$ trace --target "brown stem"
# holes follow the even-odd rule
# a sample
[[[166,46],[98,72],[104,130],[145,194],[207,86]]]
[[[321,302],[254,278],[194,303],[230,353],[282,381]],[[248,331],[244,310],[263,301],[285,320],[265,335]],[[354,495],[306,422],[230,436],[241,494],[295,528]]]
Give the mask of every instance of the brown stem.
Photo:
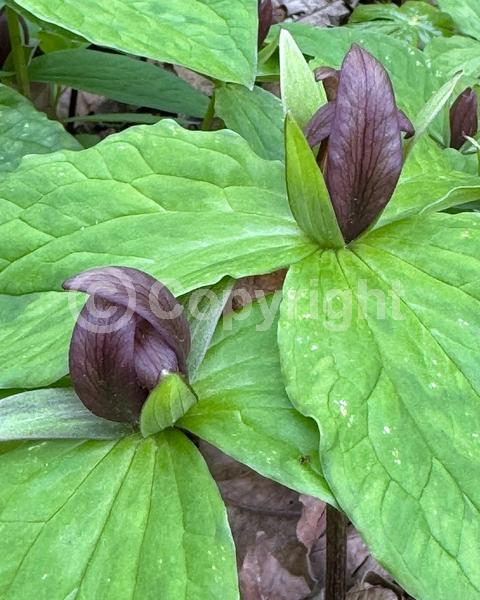
[[[331,506],[327,505],[327,522],[326,537],[327,541],[326,556],[326,600],[345,600],[346,590],[346,569],[347,547],[347,521],[344,514]]]

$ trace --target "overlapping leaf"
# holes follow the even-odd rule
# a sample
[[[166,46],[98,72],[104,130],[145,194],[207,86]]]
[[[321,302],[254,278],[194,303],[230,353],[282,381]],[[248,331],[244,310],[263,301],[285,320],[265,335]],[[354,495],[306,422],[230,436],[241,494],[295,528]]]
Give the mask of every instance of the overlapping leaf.
[[[0,466],[0,549],[3,557],[0,567],[0,594],[12,600],[34,600],[40,596],[54,600],[72,597],[124,600],[161,594],[165,600],[209,598],[221,600],[238,600],[235,553],[223,503],[205,464],[195,447],[179,432],[171,430],[145,440],[136,435],[117,442],[50,441],[35,444],[1,445],[2,459]]]
[[[479,563],[480,497],[476,483],[480,460],[480,379],[478,367],[478,337],[480,333],[480,289],[478,284],[480,237],[480,220],[476,214],[442,215],[409,219],[369,234],[349,250],[319,252],[291,269],[287,279],[280,326],[280,348],[289,394],[303,414],[316,418],[321,432],[321,459],[325,474],[339,503],[360,530],[374,554],[413,596],[426,600],[477,599],[480,592]]]
[[[84,49],[73,49],[49,53],[34,59],[29,68],[29,76],[32,81],[46,83],[54,83],[86,91],[125,103],[200,117],[205,114],[208,104],[208,98],[193,88],[177,76],[155,65],[125,56]]]
[[[314,248],[294,223],[286,198],[281,164],[263,160],[251,151],[246,142],[231,132],[204,133],[186,131],[170,121],[151,127],[139,127],[110,138],[94,148],[77,153],[61,153],[29,159],[0,186],[0,270],[0,349],[3,387],[33,387],[50,384],[66,372],[66,351],[74,320],[80,308],[60,291],[62,282],[69,277],[94,266],[121,265],[139,268],[162,280],[176,295],[213,283],[228,274],[237,277],[257,272],[269,272],[309,254]]]
[[[44,154],[63,149],[80,149],[80,145],[63,128],[60,124],[49,120],[44,114],[39,112],[22,96],[9,87],[0,84],[0,173],[11,171],[17,167],[22,157],[28,154]]]
[[[105,46],[157,60],[180,64],[219,79],[249,85],[253,84],[256,61],[257,37],[257,0],[236,0],[232,2],[213,0],[196,0],[190,3],[179,0],[148,0],[133,4],[128,0],[110,0],[106,3],[100,3],[96,0],[82,0],[81,4],[73,0],[15,0],[15,4],[36,17],[80,35],[96,45]]]
[[[449,13],[453,18],[460,31],[465,34],[480,40],[480,6],[477,0],[439,0],[439,4],[441,9]]]
[[[313,421],[302,416],[295,410],[286,396],[281,376],[278,352],[276,345],[277,315],[280,298],[279,293],[246,307],[240,312],[221,320],[211,346],[193,384],[199,400],[177,424],[185,428],[218,447],[224,452],[254,469],[261,474],[298,491],[334,503],[333,497],[323,477],[318,460],[318,433]]]

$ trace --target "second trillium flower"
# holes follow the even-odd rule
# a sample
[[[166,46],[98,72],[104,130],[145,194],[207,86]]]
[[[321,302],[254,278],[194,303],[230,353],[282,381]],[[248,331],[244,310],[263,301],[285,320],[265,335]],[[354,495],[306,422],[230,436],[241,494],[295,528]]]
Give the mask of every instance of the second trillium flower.
[[[317,160],[323,171],[327,187],[339,226],[346,243],[351,242],[367,229],[376,219],[392,197],[403,166],[402,130],[409,136],[414,134],[413,126],[405,115],[397,107],[391,82],[383,66],[371,54],[354,44],[345,58],[340,71],[328,70],[327,77],[339,81],[330,87],[329,102],[319,109],[305,129],[305,134],[311,147],[319,147]]]
[[[136,423],[149,393],[167,373],[180,373],[187,378],[187,358],[190,348],[190,330],[181,306],[167,288],[153,277],[136,269],[120,267],[110,267],[89,270],[64,282],[64,289],[84,292],[90,295],[78,318],[72,336],[69,355],[70,374],[75,391],[85,406],[96,415],[114,421]]]

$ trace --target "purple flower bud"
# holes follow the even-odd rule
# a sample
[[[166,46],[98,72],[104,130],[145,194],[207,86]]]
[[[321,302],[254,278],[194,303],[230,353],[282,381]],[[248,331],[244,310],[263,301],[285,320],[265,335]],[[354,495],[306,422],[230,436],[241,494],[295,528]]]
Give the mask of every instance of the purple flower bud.
[[[113,421],[137,422],[143,405],[149,393],[166,373],[177,372],[187,376],[186,360],[190,349],[190,330],[181,306],[167,288],[153,277],[136,269],[121,267],[109,267],[89,270],[66,281],[63,286],[67,290],[83,291],[90,296],[77,320],[70,343],[69,362],[71,379],[76,392],[83,404],[94,414]]]
[[[403,163],[401,131],[405,131],[408,137],[414,136],[414,128],[404,113],[397,108],[391,82],[383,66],[371,55],[357,45],[353,45],[344,60],[341,70],[320,69],[315,72],[317,80],[329,81],[329,103],[320,108],[305,128],[305,134],[312,148],[323,142],[317,161],[323,167],[326,149],[325,179],[340,228],[347,244],[367,229],[385,207],[392,196],[400,175]],[[328,145],[323,145],[328,137]]]
[[[459,150],[465,142],[465,136],[474,137],[478,131],[478,99],[475,90],[469,87],[464,90],[458,97],[450,109],[450,130],[451,136],[450,143],[450,147]]]

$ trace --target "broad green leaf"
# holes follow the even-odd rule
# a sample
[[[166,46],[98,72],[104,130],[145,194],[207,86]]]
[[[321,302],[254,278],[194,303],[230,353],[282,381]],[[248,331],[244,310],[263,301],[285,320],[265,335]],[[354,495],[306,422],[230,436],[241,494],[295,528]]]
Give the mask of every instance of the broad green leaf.
[[[197,402],[197,398],[189,386],[185,382],[181,375],[177,373],[171,373],[164,376],[150,394],[142,409],[140,420],[140,429],[143,436],[146,437],[156,434],[170,427],[173,427],[180,418],[184,416],[189,409]]]
[[[437,77],[445,80],[452,77],[457,72],[462,70],[464,74],[462,81],[467,86],[478,82],[480,75],[480,43],[476,40],[460,36],[454,36],[445,40],[441,38],[433,41],[425,47],[425,54],[432,67]]]
[[[0,187],[0,360],[2,364],[0,387],[38,387],[47,385],[65,375],[68,343],[74,321],[85,297],[61,292],[61,284],[65,279],[91,267],[113,265],[130,266],[149,272],[168,286],[177,295],[214,283],[227,275],[234,277],[270,272],[296,261],[314,251],[314,246],[298,228],[290,213],[284,187],[284,173],[281,163],[266,161],[258,157],[240,137],[230,131],[212,132],[188,132],[169,120],[156,125],[132,128],[108,139],[90,149],[75,153],[62,152],[42,157],[29,157]]]
[[[359,31],[346,27],[323,29],[311,27],[297,23],[281,25],[289,31],[304,54],[315,57],[315,61],[312,66],[327,66],[339,68],[345,55],[353,43],[356,43],[374,55],[385,67],[392,81],[397,101],[400,107],[411,119],[418,113],[435,88],[436,83],[427,64],[422,52],[407,46],[400,41],[386,35]]]
[[[219,2],[215,0],[197,0],[193,3],[182,0],[148,0],[133,4],[128,0],[111,0],[107,3],[100,3],[96,0],[83,0],[80,4],[75,0],[15,0],[15,4],[37,17],[80,35],[95,44],[158,60],[182,65],[218,79],[253,86],[256,63],[257,29],[257,0],[236,0],[232,2]]]
[[[480,178],[474,175],[453,171],[452,166],[448,158],[435,142],[424,135],[417,143],[405,162],[399,182],[392,198],[375,226],[378,229],[386,224],[419,214],[437,212],[455,206],[480,199]]]
[[[416,142],[425,134],[436,118],[449,101],[455,89],[463,74],[461,71],[456,74],[431,96],[414,120],[415,134],[413,138],[407,142],[407,154],[411,151]]]
[[[111,422],[96,416],[86,409],[72,389],[42,389],[12,395],[0,400],[0,441],[26,439],[113,439],[127,435],[132,432],[132,428],[125,424]]]
[[[216,114],[222,119],[227,127],[240,134],[244,139],[248,141],[252,149],[261,157],[274,160],[283,160],[284,156],[283,133],[283,111],[281,101],[271,93],[257,86],[250,91],[244,87],[236,85],[223,85],[216,90],[215,103]]]
[[[322,84],[316,83],[314,74],[307,63],[296,43],[288,31],[284,29],[280,34],[280,80],[282,101],[285,113],[289,111],[302,130],[320,107],[327,103],[327,99]]]
[[[3,557],[0,566],[0,595],[11,600],[62,600],[66,598],[120,600],[161,596],[163,600],[187,599],[238,600],[234,546],[228,526],[225,509],[215,484],[195,446],[181,433],[169,430],[147,440],[135,435],[117,442],[87,442],[55,441],[4,447],[0,463],[0,550]]]
[[[353,11],[348,25],[390,35],[411,44],[423,48],[433,37],[452,35],[454,24],[450,15],[440,11],[426,2],[415,0],[408,0],[400,7],[392,3],[369,5],[360,5]]]
[[[338,224],[331,200],[321,171],[317,163],[314,155],[302,131],[291,116],[287,114],[285,126],[286,170],[286,177],[288,196],[291,209],[300,227],[314,240],[322,247],[343,247],[345,243]]]
[[[313,421],[302,416],[292,406],[285,393],[280,368],[276,337],[278,308],[281,296],[277,294],[262,299],[226,317],[220,322],[210,348],[193,384],[199,400],[177,424],[220,448],[224,452],[265,476],[302,493],[313,495],[334,505],[335,501],[323,476],[318,460],[318,432]]]
[[[75,150],[81,148],[73,137],[69,135],[59,123],[48,120],[44,114],[39,112],[21,95],[9,87],[0,84],[0,173],[15,170],[24,155],[31,154],[46,154],[63,148]]]
[[[438,4],[442,10],[449,13],[453,18],[455,23],[462,33],[473,37],[480,40],[480,5],[477,0],[439,0]]]
[[[320,252],[291,268],[286,281],[279,330],[280,351],[288,392],[298,410],[317,421],[320,431],[320,454],[324,472],[338,502],[358,528],[373,554],[411,595],[422,600],[478,599],[480,591],[479,571],[480,491],[477,482],[480,436],[480,380],[478,342],[480,331],[480,291],[479,282],[480,215],[471,213],[456,216],[441,214],[410,219],[371,233],[348,250]]]
[[[205,114],[208,104],[208,98],[175,75],[153,64],[121,55],[84,49],[73,49],[49,53],[34,59],[28,70],[31,81],[45,83],[54,83],[86,91],[126,103],[176,113],[182,113],[199,117]]]
[[[184,302],[185,313],[189,323],[191,340],[191,348],[187,360],[189,380],[194,380],[206,354],[218,323],[236,283],[235,280],[227,277],[215,285],[208,288],[199,289],[190,294]]]

